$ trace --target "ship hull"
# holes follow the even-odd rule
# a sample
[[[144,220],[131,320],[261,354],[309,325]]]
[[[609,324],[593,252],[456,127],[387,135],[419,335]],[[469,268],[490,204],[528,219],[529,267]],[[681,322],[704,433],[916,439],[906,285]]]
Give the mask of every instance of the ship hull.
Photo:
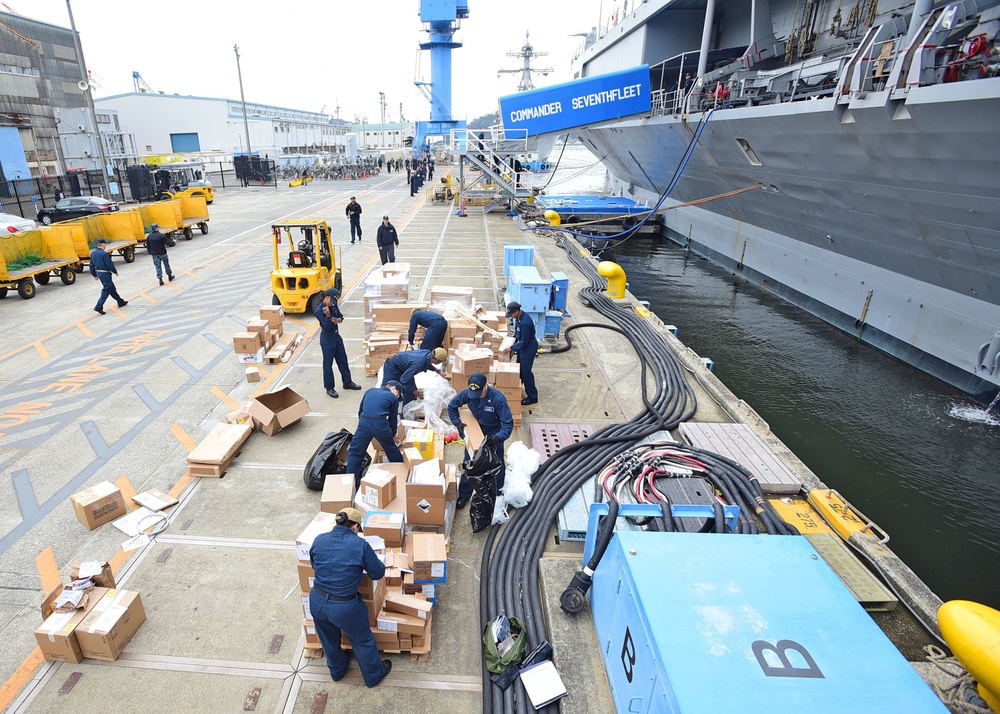
[[[995,140],[995,117],[1000,115],[999,79],[912,88],[904,101],[876,92],[844,104],[831,99],[717,111],[708,118],[695,149],[663,211],[664,224],[695,250],[876,347],[977,397],[996,392],[1000,379],[996,358],[1000,345],[1000,148]],[[578,131],[580,138],[603,160],[620,187],[637,198],[655,198],[668,184],[695,132],[701,114],[636,119]],[[764,187],[690,207],[667,207],[759,185]],[[760,166],[753,164],[736,139],[748,144]]]

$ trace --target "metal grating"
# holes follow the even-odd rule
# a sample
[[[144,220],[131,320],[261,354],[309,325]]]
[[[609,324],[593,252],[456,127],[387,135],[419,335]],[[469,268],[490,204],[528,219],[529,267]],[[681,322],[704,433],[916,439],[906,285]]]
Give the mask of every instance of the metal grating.
[[[595,430],[594,425],[584,424],[542,424],[534,423],[530,425],[531,442],[532,448],[539,452],[543,463],[563,447],[582,441],[590,436]]]
[[[802,488],[801,480],[790,471],[750,428],[742,424],[718,423],[700,423],[686,422],[679,425],[680,432],[689,443],[697,447],[711,451],[731,459],[742,465],[755,475],[764,492],[770,494],[794,494],[800,492]]]

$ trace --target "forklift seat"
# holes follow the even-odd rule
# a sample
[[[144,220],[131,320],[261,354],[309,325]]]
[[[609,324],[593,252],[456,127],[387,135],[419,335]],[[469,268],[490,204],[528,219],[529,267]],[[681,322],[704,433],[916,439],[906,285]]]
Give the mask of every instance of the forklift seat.
[[[311,267],[311,261],[309,255],[302,251],[293,251],[289,253],[288,262],[288,266],[294,268],[306,268]]]

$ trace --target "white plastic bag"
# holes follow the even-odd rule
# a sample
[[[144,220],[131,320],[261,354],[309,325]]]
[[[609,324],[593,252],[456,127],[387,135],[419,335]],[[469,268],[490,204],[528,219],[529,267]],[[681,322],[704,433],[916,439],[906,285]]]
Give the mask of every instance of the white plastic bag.
[[[510,445],[506,452],[506,473],[504,483],[504,497],[507,505],[519,508],[526,506],[534,496],[530,485],[532,476],[538,469],[542,460],[539,452],[529,448],[520,440]]]
[[[414,379],[417,389],[423,390],[423,398],[411,402],[403,407],[403,419],[417,419],[423,416],[427,421],[431,428],[444,427],[444,423],[440,416],[456,393],[449,383],[437,371],[430,370],[415,374]]]
[[[497,493],[492,521],[492,525],[499,525],[504,523],[509,519],[509,515],[507,512],[507,505],[504,493]]]

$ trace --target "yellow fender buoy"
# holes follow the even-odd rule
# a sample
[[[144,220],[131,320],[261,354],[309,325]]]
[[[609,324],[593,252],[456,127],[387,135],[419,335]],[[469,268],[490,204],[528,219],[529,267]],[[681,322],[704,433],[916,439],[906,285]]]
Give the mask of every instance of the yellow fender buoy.
[[[549,209],[544,212],[544,216],[549,222],[551,226],[557,226],[561,225],[561,219],[558,212],[551,209]]]
[[[942,635],[955,656],[977,681],[979,693],[994,712],[1000,712],[1000,611],[978,603],[962,600],[945,602],[938,611],[938,619]]]
[[[604,294],[608,297],[615,299],[620,299],[625,297],[626,285],[626,276],[624,271],[620,265],[611,261],[603,261],[598,264],[598,273],[602,276],[608,278],[608,287]]]

